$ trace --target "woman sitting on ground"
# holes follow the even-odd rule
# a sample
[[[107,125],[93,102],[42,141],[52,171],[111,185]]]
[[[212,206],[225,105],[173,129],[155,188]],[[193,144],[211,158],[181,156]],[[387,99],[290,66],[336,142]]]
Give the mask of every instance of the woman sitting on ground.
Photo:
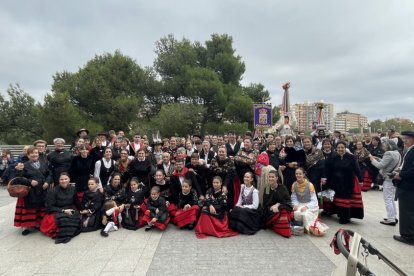
[[[223,192],[222,187],[222,179],[218,176],[213,177],[212,185],[213,187],[206,192],[206,196],[203,203],[202,211],[196,226],[195,231],[197,238],[206,238],[207,236],[224,237],[228,237],[238,235],[238,233],[229,229],[228,224],[228,219],[226,211],[227,203],[227,198],[226,193]]]
[[[313,184],[308,181],[305,176],[305,172],[303,168],[297,168],[295,173],[296,181],[292,185],[291,195],[291,199],[293,207],[294,215],[294,219],[297,221],[302,221],[304,226],[305,230],[309,232],[310,227],[313,226],[318,217],[319,206],[317,198]]]
[[[238,201],[232,210],[229,217],[229,224],[232,229],[238,231],[239,233],[251,235],[255,234],[261,227],[261,218],[259,209],[259,191],[253,186],[254,180],[254,174],[251,172],[246,172],[243,179],[245,183],[241,185],[241,189]]]
[[[268,179],[269,185],[264,191],[264,206],[263,204],[264,212],[264,219],[266,227],[270,228],[276,233],[288,238],[291,236],[291,231],[290,222],[293,215],[292,211],[291,198],[286,188],[283,184],[279,182],[278,172],[275,170],[273,170],[268,173]]]
[[[79,234],[81,230],[80,224],[81,216],[78,210],[78,206],[76,191],[75,187],[69,184],[70,181],[68,173],[62,172],[59,178],[59,185],[48,192],[46,202],[47,214],[42,221],[40,231],[50,237],[54,238],[56,244],[69,242],[72,238]]]

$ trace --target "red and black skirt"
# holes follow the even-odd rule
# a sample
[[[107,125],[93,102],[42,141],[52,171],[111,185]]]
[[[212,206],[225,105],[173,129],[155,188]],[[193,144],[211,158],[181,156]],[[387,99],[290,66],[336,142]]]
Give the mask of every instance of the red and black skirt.
[[[195,228],[196,237],[200,239],[202,238],[206,238],[209,236],[219,237],[220,238],[225,237],[229,237],[238,235],[238,233],[230,229],[228,223],[228,219],[227,214],[224,214],[224,218],[220,219],[206,212],[202,212],[200,216],[197,224]]]
[[[35,227],[40,225],[42,220],[45,215],[45,207],[29,208],[25,207],[25,199],[23,198],[18,198],[16,204],[15,214],[14,221],[14,226],[17,227]]]
[[[287,238],[291,237],[292,234],[291,227],[290,223],[293,217],[293,212],[290,212],[285,209],[284,209],[277,213],[274,213],[274,215],[267,219],[266,223],[266,227],[272,229],[275,233]]]
[[[175,214],[175,216],[172,220],[172,222],[180,228],[182,228],[192,223],[196,222],[199,211],[199,206],[195,205],[193,205],[193,206],[185,211],[182,209],[178,209]]]
[[[359,184],[358,178],[355,177],[353,190],[352,194],[350,198],[339,197],[335,196],[334,199],[334,206],[335,212],[340,218],[345,219],[355,218],[359,219],[363,219],[364,215],[364,209],[361,191]]]

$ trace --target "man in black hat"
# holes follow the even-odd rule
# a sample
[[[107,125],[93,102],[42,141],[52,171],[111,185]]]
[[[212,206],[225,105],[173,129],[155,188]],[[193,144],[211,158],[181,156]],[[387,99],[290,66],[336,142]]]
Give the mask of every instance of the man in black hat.
[[[77,143],[76,143],[79,139],[83,139],[87,138],[87,137],[89,133],[89,132],[86,128],[82,128],[78,130],[76,134],[77,137],[73,140],[71,145],[70,150],[73,150],[76,146]]]
[[[102,132],[98,133],[98,136],[101,141],[102,141],[102,145],[103,147],[107,147],[111,146],[109,141],[108,140],[108,136],[109,136],[107,132]]]
[[[407,150],[403,159],[400,171],[395,174],[394,180],[397,180],[397,195],[399,206],[400,216],[399,214],[400,230],[400,236],[394,234],[393,238],[398,241],[411,245],[414,245],[414,174],[414,131],[404,131],[402,132],[404,144]]]

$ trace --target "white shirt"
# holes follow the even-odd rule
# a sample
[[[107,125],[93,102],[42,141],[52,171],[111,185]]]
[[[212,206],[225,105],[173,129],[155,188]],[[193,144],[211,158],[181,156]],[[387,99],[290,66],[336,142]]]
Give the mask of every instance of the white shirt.
[[[105,168],[109,169],[111,167],[112,163],[112,159],[111,158],[108,162],[104,157],[103,159],[96,161],[95,166],[94,173],[94,177],[98,178],[99,180],[98,190],[99,189],[103,187],[103,186],[100,179],[101,161],[102,160]],[[108,184],[107,182],[106,184]],[[109,183],[109,180],[108,181]]]
[[[247,187],[245,184],[242,184],[241,187],[241,192],[242,190],[245,197],[251,192],[252,188],[253,190],[253,196],[252,194],[253,199],[253,203],[249,205],[243,205],[246,208],[253,209],[257,209],[259,205],[259,194],[258,190],[254,188],[254,186]],[[237,206],[242,206],[242,197],[242,193],[240,193],[238,201],[236,205]],[[244,191],[243,189],[244,186]]]

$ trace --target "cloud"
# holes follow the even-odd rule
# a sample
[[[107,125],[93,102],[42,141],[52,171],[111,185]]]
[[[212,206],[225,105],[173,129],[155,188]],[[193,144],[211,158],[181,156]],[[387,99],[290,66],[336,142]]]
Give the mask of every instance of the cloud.
[[[274,105],[281,102],[283,92],[281,85],[286,81],[292,81],[291,103],[321,100],[335,104],[335,112],[347,110],[364,114],[371,120],[400,116],[414,119],[412,91],[414,84],[414,38],[411,33],[414,26],[414,2],[408,0],[394,1],[330,1],[326,0],[306,1],[240,1],[230,0],[192,1],[188,0],[172,1],[115,1],[111,0],[93,1],[28,1],[24,4],[9,0],[2,2],[0,13],[0,91],[5,91],[10,83],[19,83],[23,89],[40,101],[50,89],[53,75],[58,71],[76,71],[97,54],[119,50],[135,59],[142,66],[152,66],[155,57],[154,50],[156,41],[170,33],[180,40],[183,36],[193,41],[207,41],[212,33],[227,33],[233,37],[236,54],[241,56],[247,67],[242,83],[263,83],[270,92]]]

